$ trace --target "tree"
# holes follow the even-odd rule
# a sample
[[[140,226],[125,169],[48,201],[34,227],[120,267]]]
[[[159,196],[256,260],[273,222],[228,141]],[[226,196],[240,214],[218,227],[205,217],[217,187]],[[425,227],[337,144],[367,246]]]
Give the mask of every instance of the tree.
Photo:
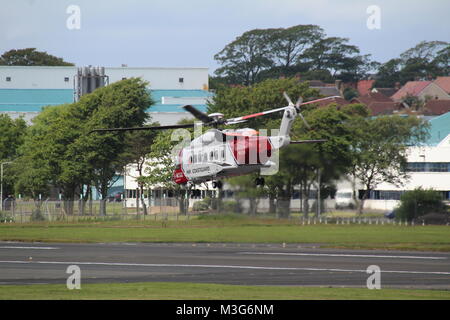
[[[147,216],[147,207],[143,199],[145,183],[143,182],[145,164],[147,156],[152,151],[152,145],[157,133],[151,129],[147,131],[130,131],[125,138],[128,143],[124,152],[121,157],[124,158],[119,162],[130,164],[134,166],[137,172],[137,176],[134,177],[137,181],[139,189],[139,193],[136,198],[136,208],[139,213],[140,199],[142,200],[143,213]],[[159,123],[155,122],[156,123],[151,123],[147,126],[159,126]]]
[[[18,149],[23,142],[25,132],[26,128],[26,123],[23,118],[19,118],[14,120],[10,118],[7,114],[0,114],[0,133],[1,131],[0,140],[0,160],[12,159],[16,157]]]
[[[106,199],[108,190],[115,175],[123,166],[121,155],[125,149],[126,142],[124,134],[118,133],[90,133],[91,129],[126,127],[142,125],[147,117],[145,110],[151,105],[152,101],[146,88],[146,83],[139,79],[134,78],[120,81],[96,90],[92,93],[84,96],[76,103],[57,106],[45,107],[41,113],[33,120],[33,124],[28,129],[24,144],[20,151],[17,171],[20,172],[16,189],[35,197],[51,185],[58,187],[64,198],[65,213],[71,214],[75,197],[85,191],[90,190],[90,186],[95,186],[102,195],[102,199]],[[101,213],[105,214],[104,207]]]
[[[321,39],[324,35],[323,29],[316,25],[298,25],[288,28],[271,29],[271,52],[276,62],[276,66],[280,66],[287,71],[292,66],[298,63],[305,50]]]
[[[25,49],[13,49],[6,52],[0,57],[0,65],[17,66],[74,66],[73,63],[66,62],[61,58],[56,57],[45,52],[41,52],[36,50],[36,48],[27,48]]]
[[[87,133],[94,129],[101,128],[118,128],[140,126],[149,118],[146,110],[154,103],[147,89],[148,83],[138,78],[132,78],[116,82],[108,86],[100,88],[88,95],[83,96],[79,102],[80,107],[73,117],[83,124],[83,132]],[[73,150],[79,150],[74,157],[79,158],[81,163],[86,163],[90,169],[90,176],[93,184],[101,195],[102,199],[106,199],[114,177],[117,172],[121,172],[124,165],[122,154],[127,144],[126,135],[121,132],[101,132],[81,135],[75,142],[76,146]]]
[[[405,118],[398,116],[383,116],[374,118],[355,117],[351,122],[355,139],[353,140],[350,153],[352,161],[353,170],[353,176],[358,179],[365,189],[359,205],[359,213],[363,212],[364,201],[368,198],[369,192],[375,188],[379,183],[384,182],[391,183],[398,186],[408,176],[404,169],[406,164],[406,153],[408,146],[413,145],[425,140],[428,134],[427,130],[428,126],[424,120],[414,117],[409,117]]]
[[[23,118],[11,119],[7,114],[0,114],[0,162],[6,162],[13,161],[17,156],[19,147],[23,144],[26,128],[26,124]],[[5,172],[3,179],[3,196],[13,192],[14,171],[9,169],[13,168],[11,163],[9,166],[4,166]],[[4,199],[0,199],[1,202]]]
[[[442,196],[438,191],[431,189],[423,189],[419,187],[414,190],[408,191],[402,194],[400,201],[400,207],[396,211],[396,218],[411,221],[429,213],[445,213],[446,207],[443,201]]]
[[[397,82],[403,84],[409,81],[432,78],[443,75],[450,75],[449,65],[450,47],[449,43],[444,41],[422,41],[415,46],[401,53],[399,58],[392,59],[385,63],[380,65],[378,69],[378,76],[374,85],[378,87],[393,87]]]
[[[214,57],[222,66],[215,71],[216,75],[228,77],[231,83],[250,85],[257,81],[259,73],[263,70],[273,66],[273,62],[270,57],[271,56],[269,43],[270,35],[266,30],[255,29],[246,32],[237,38],[218,53]]]
[[[360,52],[358,47],[348,44],[349,38],[331,37],[327,38],[323,38],[318,41],[310,48],[306,50],[300,59],[300,61],[308,64],[309,69],[324,70],[329,70],[334,78],[337,75],[353,74],[357,77],[368,64],[369,60],[369,55],[361,56],[359,54]]]
[[[400,71],[402,67],[401,64],[401,59],[392,59],[379,66],[377,74],[378,78],[375,82],[374,86],[379,87],[394,87],[397,82],[401,82],[401,78]]]

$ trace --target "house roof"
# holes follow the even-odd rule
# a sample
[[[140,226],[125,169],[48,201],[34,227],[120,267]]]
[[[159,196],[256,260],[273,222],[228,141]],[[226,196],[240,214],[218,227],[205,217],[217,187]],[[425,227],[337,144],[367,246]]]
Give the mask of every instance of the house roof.
[[[73,102],[74,93],[72,89],[0,89],[0,112],[41,112],[43,107],[51,105],[57,105]],[[212,95],[210,92],[203,90],[150,90],[152,98],[155,102],[146,112],[187,112],[182,108],[184,104],[163,104],[162,97],[189,98],[206,98]],[[201,111],[206,112],[207,106],[204,104],[192,104]]]
[[[379,92],[372,92],[372,91],[367,94],[362,96],[353,98],[351,101],[353,103],[361,103],[366,105],[371,111],[372,115],[388,114],[392,114],[395,109],[396,111],[399,107],[398,103],[394,102],[390,98]]]
[[[394,102],[390,101],[391,102],[372,102],[368,107],[371,111],[373,116],[374,115],[391,114],[396,110],[398,109],[398,104]]]
[[[373,92],[371,91],[366,94],[362,96],[354,98],[354,100],[356,100],[360,102],[360,103],[369,104],[373,102],[392,102],[393,100],[386,96],[382,93],[378,92]]]
[[[376,81],[374,80],[359,80],[357,84],[357,89],[360,96],[361,96],[365,95],[369,93],[371,88],[372,88],[373,84]]]
[[[441,115],[445,113],[450,112],[450,100],[441,100],[433,99],[435,100],[430,100],[426,103],[425,108],[425,114],[430,115]],[[450,127],[450,122],[449,125]]]
[[[311,88],[319,90],[320,94],[326,96],[324,97],[333,96],[339,96],[341,95],[339,90],[334,86],[322,86],[318,87],[311,87]]]
[[[335,104],[339,107],[350,104],[350,102],[340,97],[336,97],[329,99],[320,101],[315,103],[316,105],[317,103],[318,107],[325,107],[329,105],[334,103]]]
[[[447,112],[447,113],[429,120],[430,126],[430,131],[429,129],[430,136],[428,140],[426,142],[427,145],[433,146],[438,144],[445,138],[450,134],[450,112]]]
[[[399,100],[403,98],[404,96],[409,95],[416,96],[420,94],[420,92],[424,90],[428,85],[432,83],[431,81],[409,81],[401,88],[391,97],[394,100]]]
[[[374,92],[378,92],[383,94],[388,97],[392,97],[398,90],[394,88],[373,88]]]
[[[437,77],[433,82],[440,87],[446,92],[449,94],[450,94],[450,77]]]

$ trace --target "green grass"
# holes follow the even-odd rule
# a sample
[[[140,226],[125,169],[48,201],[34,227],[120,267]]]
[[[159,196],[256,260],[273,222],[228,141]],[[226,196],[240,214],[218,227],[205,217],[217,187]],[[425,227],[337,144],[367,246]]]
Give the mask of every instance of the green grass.
[[[208,217],[204,216],[196,219],[177,221],[155,221],[151,220],[141,221],[136,220],[68,223],[60,222],[23,223],[0,224],[0,240],[50,242],[181,242],[274,243],[310,243],[319,244],[324,247],[357,248],[371,248],[401,250],[415,250],[450,251],[450,226],[410,226],[362,224],[337,225],[333,224],[302,225],[296,220],[268,219],[254,218],[239,216],[229,216],[225,217],[215,216]]]
[[[450,299],[450,291],[436,290],[417,290],[391,289],[371,290],[363,288],[339,288],[282,286],[246,286],[210,284],[176,283],[163,283],[153,282],[151,283],[133,283],[117,284],[113,283],[103,284],[81,284],[81,290],[68,290],[65,285],[23,285],[0,286],[0,300],[11,300],[18,299],[27,300],[38,299],[43,300],[66,299],[85,299],[89,300],[118,299],[134,299],[177,300],[191,299],[212,300],[263,300],[268,299],[291,300],[346,300],[350,299],[361,300],[403,300],[412,299],[416,300],[423,299],[429,300]]]

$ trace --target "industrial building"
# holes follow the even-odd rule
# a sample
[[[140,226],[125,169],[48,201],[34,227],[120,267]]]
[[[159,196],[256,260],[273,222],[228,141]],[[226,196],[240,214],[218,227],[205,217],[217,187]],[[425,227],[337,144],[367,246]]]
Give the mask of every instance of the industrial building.
[[[72,103],[75,97],[74,82],[78,67],[16,66],[0,66],[0,113],[5,113],[14,118],[21,116],[28,122],[38,114],[44,106]],[[186,104],[191,104],[205,112],[207,100],[212,95],[208,90],[208,68],[181,68],[125,67],[105,67],[105,73],[110,83],[133,77],[139,77],[149,82],[151,95],[156,103],[148,109],[153,121],[157,121],[162,125],[173,124],[184,118],[193,117],[181,107]]]

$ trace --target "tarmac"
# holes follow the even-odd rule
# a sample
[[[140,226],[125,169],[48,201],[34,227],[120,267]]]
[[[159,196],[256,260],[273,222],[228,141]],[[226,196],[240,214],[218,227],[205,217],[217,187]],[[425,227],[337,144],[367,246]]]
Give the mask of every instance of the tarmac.
[[[77,265],[81,271],[81,283],[175,282],[207,283],[246,285],[316,286],[327,287],[357,287],[366,288],[368,279],[373,273],[367,272],[370,265],[380,269],[379,277],[381,288],[450,289],[450,253],[409,251],[325,249],[313,244],[190,243],[98,243],[92,244],[0,242],[0,284],[65,284],[70,274],[65,272],[70,265]]]

